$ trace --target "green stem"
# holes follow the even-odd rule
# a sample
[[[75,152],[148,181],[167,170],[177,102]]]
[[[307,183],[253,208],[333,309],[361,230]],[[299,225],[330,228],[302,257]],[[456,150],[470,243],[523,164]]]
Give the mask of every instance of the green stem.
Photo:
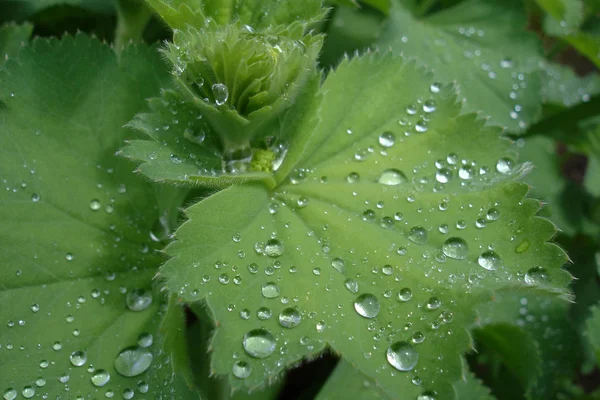
[[[418,6],[416,7],[415,14],[420,17],[421,17],[428,13],[433,6],[437,3],[437,0],[422,0]]]
[[[117,25],[115,35],[115,51],[119,54],[127,43],[131,41],[141,41],[144,30],[152,15],[148,7],[140,0],[116,0],[117,10]]]

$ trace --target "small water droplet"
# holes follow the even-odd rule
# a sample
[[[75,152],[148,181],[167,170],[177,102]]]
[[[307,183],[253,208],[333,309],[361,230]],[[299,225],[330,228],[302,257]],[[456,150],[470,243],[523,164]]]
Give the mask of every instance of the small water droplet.
[[[408,180],[404,173],[397,169],[387,169],[382,172],[377,181],[379,183],[384,185],[393,186],[399,185],[404,183],[408,181]]]
[[[417,244],[422,245],[427,243],[428,239],[428,234],[426,230],[422,227],[420,226],[416,226],[412,228],[411,228],[408,233],[408,239],[414,243]]]
[[[136,289],[127,293],[126,298],[126,304],[128,308],[132,311],[142,311],[147,309],[151,304],[153,299],[151,291],[144,289]]]
[[[446,168],[440,168],[436,173],[436,178],[437,182],[442,183],[447,183],[451,180],[452,176],[452,172],[450,169]]]
[[[398,296],[399,300],[403,301],[404,302],[408,301],[412,298],[413,294],[411,289],[405,287],[400,290]]]
[[[284,246],[282,242],[276,239],[271,239],[266,242],[264,249],[264,254],[272,258],[275,258],[281,256],[284,252]]]
[[[151,365],[153,358],[153,354],[148,350],[144,348],[133,346],[134,347],[129,347],[121,351],[115,360],[114,367],[119,374],[126,377],[131,377],[139,375],[146,371]]]
[[[240,379],[244,379],[250,376],[252,369],[250,365],[245,361],[241,360],[235,362],[232,369],[232,372],[235,377]]]
[[[332,260],[331,264],[334,269],[339,272],[343,274],[346,272],[346,264],[344,260],[340,258],[336,258]]]
[[[492,251],[486,251],[478,257],[478,264],[485,269],[491,271],[495,270],[501,266],[501,260],[498,254]]]
[[[344,285],[351,293],[357,293],[359,289],[358,284],[358,282],[353,279],[349,278],[345,280]]]
[[[215,102],[218,106],[220,106],[226,103],[228,99],[229,95],[229,94],[227,86],[221,83],[217,83],[212,85],[212,91]]]
[[[261,288],[262,295],[266,298],[275,298],[279,296],[280,294],[280,290],[277,285],[273,282],[268,282],[264,284],[263,284]]]
[[[426,303],[426,309],[429,310],[434,310],[438,309],[441,305],[442,304],[440,300],[439,299],[435,297],[430,297]]]
[[[386,357],[391,366],[400,371],[411,371],[416,365],[419,359],[419,355],[417,351],[408,343],[403,341],[399,341],[391,345],[387,350]]]
[[[387,131],[381,134],[378,139],[379,144],[383,147],[386,148],[392,147],[395,143],[395,137],[394,133]]]
[[[274,352],[276,345],[275,337],[266,329],[261,328],[249,331],[243,338],[243,346],[245,351],[251,356],[255,358],[266,358]]]
[[[512,160],[508,158],[503,158],[499,159],[496,165],[496,169],[499,173],[504,174],[509,174],[512,170],[514,164],[513,160]]]
[[[28,399],[33,397],[35,394],[35,389],[31,386],[25,386],[22,391],[21,393],[23,397]]]
[[[360,176],[359,174],[355,172],[351,172],[346,178],[346,181],[349,183],[356,183],[360,181]]]
[[[468,254],[468,246],[467,242],[463,239],[459,237],[451,237],[444,242],[442,246],[442,252],[448,257],[455,259],[461,260],[466,258]]]
[[[380,310],[380,305],[379,301],[375,295],[368,293],[364,293],[357,298],[354,302],[354,307],[357,313],[362,316],[366,318],[375,318],[378,314]]]
[[[72,365],[78,367],[82,366],[86,363],[87,359],[87,355],[86,352],[82,351],[74,351],[70,356],[70,361]]]
[[[532,286],[538,285],[549,279],[546,269],[540,266],[536,266],[528,270],[524,277],[525,283]]]
[[[266,320],[272,317],[272,312],[269,308],[265,307],[260,307],[257,311],[257,315],[258,319],[262,320]]]
[[[290,307],[285,309],[280,313],[279,318],[279,322],[283,327],[288,328],[293,328],[299,325],[301,321],[301,314],[296,308]]]
[[[146,348],[150,347],[153,343],[153,335],[149,333],[145,332],[142,332],[138,337],[138,338],[137,342],[140,347]]]
[[[102,387],[108,383],[110,379],[110,374],[106,371],[101,369],[93,371],[93,374],[90,379],[93,384],[98,387]]]
[[[95,199],[91,200],[89,207],[92,211],[97,211],[101,208],[101,204],[99,200]]]

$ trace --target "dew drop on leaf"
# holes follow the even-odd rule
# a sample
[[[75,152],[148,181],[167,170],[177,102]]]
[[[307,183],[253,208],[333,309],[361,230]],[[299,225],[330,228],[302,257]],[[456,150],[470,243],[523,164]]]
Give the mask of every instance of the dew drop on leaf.
[[[27,399],[32,398],[35,394],[35,389],[31,386],[25,386],[22,391],[21,393],[23,397]]]
[[[356,183],[360,181],[360,176],[359,174],[355,172],[351,172],[346,178],[346,181],[349,183]]]
[[[384,185],[393,186],[402,184],[407,182],[407,178],[404,173],[397,169],[387,169],[382,172],[377,181],[379,183]]]
[[[18,393],[15,389],[11,388],[9,388],[5,390],[3,394],[3,399],[6,400],[13,400],[17,398]]]
[[[368,293],[364,293],[357,298],[354,302],[354,307],[357,313],[363,317],[368,318],[375,318],[378,314],[380,310],[380,304],[378,299],[375,295]]]
[[[70,356],[70,361],[72,365],[78,367],[82,366],[86,363],[87,359],[87,354],[83,351],[74,351]]]
[[[93,384],[98,387],[102,387],[108,383],[110,379],[110,375],[107,371],[100,369],[94,371],[90,379]]]
[[[447,183],[451,180],[452,176],[452,172],[450,169],[446,168],[440,168],[436,173],[436,181],[440,183]]]
[[[429,310],[434,310],[438,309],[441,305],[441,301],[437,298],[436,297],[432,297],[427,301],[426,306],[426,308]]]
[[[540,266],[536,266],[528,270],[524,278],[526,284],[531,285],[537,285],[547,280],[548,280],[548,275],[546,269]]]
[[[416,226],[412,228],[411,228],[408,233],[408,239],[414,243],[417,244],[422,245],[427,243],[428,239],[428,234],[426,230],[422,227],[420,226]]]
[[[245,361],[240,360],[233,364],[232,372],[235,377],[240,379],[244,379],[250,376],[252,369],[250,365]]]
[[[421,394],[417,396],[417,400],[437,400],[437,398],[435,392],[430,391],[426,391]]]
[[[344,285],[351,293],[357,293],[359,289],[358,284],[358,283],[356,280],[349,278],[345,280]]]
[[[392,147],[395,143],[395,136],[392,132],[386,131],[381,134],[378,139],[379,144],[383,147],[386,148]]]
[[[274,352],[276,345],[275,337],[267,330],[263,328],[260,328],[249,331],[243,338],[243,348],[249,355],[255,358],[266,358]]]
[[[299,325],[301,321],[301,315],[299,311],[294,308],[290,307],[285,309],[280,313],[279,318],[279,322],[283,327],[288,328],[293,328]]]
[[[132,311],[142,311],[147,309],[151,304],[153,299],[152,294],[149,290],[145,289],[136,289],[126,294],[126,304],[128,308]]]
[[[280,290],[277,285],[273,282],[268,282],[262,285],[261,289],[262,295],[266,298],[275,298],[279,296],[280,294]]]
[[[271,239],[266,242],[264,249],[264,254],[272,258],[275,258],[281,256],[284,252],[284,247],[282,242],[277,239]]]
[[[487,270],[491,271],[495,270],[501,266],[501,260],[498,254],[492,251],[486,251],[478,257],[478,264],[483,268]]]
[[[459,237],[451,237],[444,242],[442,246],[442,252],[449,258],[461,260],[466,258],[468,254],[468,246],[467,242],[463,239]]]
[[[412,298],[413,294],[411,289],[406,287],[404,288],[403,288],[399,291],[398,296],[399,300],[400,300],[404,302],[408,301]]]
[[[229,94],[227,86],[221,83],[217,83],[212,85],[212,91],[215,102],[219,106],[224,104],[228,101]]]
[[[265,307],[262,307],[257,310],[257,315],[258,319],[262,320],[266,320],[272,317],[272,312],[269,308]]]
[[[139,375],[146,371],[151,365],[153,358],[152,352],[144,348],[133,346],[122,350],[116,358],[114,364],[116,371],[121,375],[127,377],[131,377]]]
[[[400,341],[391,345],[387,350],[386,356],[389,364],[399,371],[411,371],[417,364],[419,357],[418,352],[408,343],[404,341]]]
[[[99,200],[96,199],[92,199],[89,205],[90,210],[95,211],[97,211],[101,208],[101,204]]]
[[[511,159],[507,158],[501,158],[496,164],[496,169],[499,173],[504,174],[509,174],[512,170],[514,162]]]
[[[340,258],[337,258],[333,259],[331,264],[334,269],[339,272],[343,274],[346,272],[346,264],[344,260]]]
[[[153,343],[153,335],[149,333],[145,332],[142,332],[138,337],[138,338],[137,342],[139,346],[145,348],[150,347]]]

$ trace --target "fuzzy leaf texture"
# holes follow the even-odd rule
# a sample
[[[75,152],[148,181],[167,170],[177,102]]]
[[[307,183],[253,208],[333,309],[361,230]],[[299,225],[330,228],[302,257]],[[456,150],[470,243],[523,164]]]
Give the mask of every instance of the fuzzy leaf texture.
[[[377,43],[381,49],[390,48],[394,51],[415,58],[432,69],[441,82],[456,82],[460,97],[465,99],[465,111],[480,112],[490,117],[493,124],[503,126],[514,132],[524,131],[541,114],[540,81],[537,70],[541,46],[535,35],[526,31],[526,15],[519,1],[503,1],[469,0],[444,10],[422,17],[415,16],[398,1],[393,2],[389,23]]]
[[[161,246],[150,237],[162,238],[160,218],[167,225],[175,219],[172,215],[181,204],[181,191],[167,187],[154,188],[131,173],[132,164],[113,155],[126,135],[122,127],[145,103],[145,98],[155,94],[166,82],[168,74],[155,48],[144,46],[125,48],[118,63],[111,47],[82,35],[55,40],[37,40],[21,50],[17,61],[10,59],[0,73],[0,176],[4,184],[0,196],[0,302],[0,386],[4,399],[25,398],[95,398],[136,396],[157,399],[192,399],[196,396],[173,370],[175,365],[185,365],[163,345],[163,338],[182,327],[181,309],[170,311],[180,316],[178,323],[159,329],[164,302],[151,280],[163,258],[154,251]]]
[[[535,216],[541,204],[526,197],[527,186],[517,181],[527,167],[516,164],[508,141],[500,136],[501,130],[470,114],[461,114],[453,88],[436,84],[436,80],[414,63],[392,55],[369,54],[343,63],[327,77],[317,95],[303,98],[294,122],[285,159],[273,174],[274,186],[257,182],[231,186],[186,209],[188,220],[177,230],[174,242],[165,249],[170,257],[159,272],[168,290],[191,302],[205,301],[218,324],[211,344],[213,373],[229,376],[232,386],[243,390],[258,388],[277,378],[285,368],[320,353],[328,346],[372,380],[390,397],[403,399],[436,392],[439,399],[454,398],[452,384],[460,378],[462,369],[461,355],[473,345],[467,330],[476,320],[475,306],[505,287],[527,292],[532,286],[553,296],[564,296],[571,276],[560,268],[567,258],[558,246],[548,243],[556,229],[549,221]]]

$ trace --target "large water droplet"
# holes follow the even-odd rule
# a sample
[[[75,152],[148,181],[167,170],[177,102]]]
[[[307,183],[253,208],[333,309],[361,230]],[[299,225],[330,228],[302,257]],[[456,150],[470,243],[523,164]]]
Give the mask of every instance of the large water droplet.
[[[444,242],[442,246],[442,252],[448,257],[455,259],[461,260],[467,257],[468,253],[468,246],[467,242],[463,239],[459,237],[451,237]]]
[[[431,391],[425,391],[417,396],[417,400],[437,400],[437,397],[435,392]]]
[[[496,169],[499,173],[504,174],[509,174],[512,170],[514,163],[511,159],[507,158],[502,158],[500,159],[499,159],[496,165]]]
[[[22,391],[21,393],[23,397],[28,399],[33,397],[35,394],[35,389],[31,386],[25,386]]]
[[[331,264],[334,269],[343,274],[344,273],[346,272],[346,264],[344,260],[340,258],[337,258],[333,259]]]
[[[416,226],[412,228],[411,228],[408,233],[408,239],[413,242],[420,245],[426,244],[428,240],[428,234],[426,230],[422,227],[420,226]]]
[[[272,310],[266,307],[260,307],[257,311],[257,317],[261,320],[266,320],[272,317]]]
[[[400,300],[404,302],[408,301],[412,298],[413,294],[411,289],[406,287],[404,288],[403,288],[399,291],[398,296],[399,300]]]
[[[101,204],[99,200],[95,199],[94,199],[90,202],[89,206],[92,211],[97,211],[101,208]]]
[[[14,388],[9,388],[4,391],[3,396],[4,400],[13,400],[17,397],[18,393],[17,390],[13,389]]]
[[[430,298],[429,298],[426,304],[426,308],[429,310],[434,310],[438,309],[441,305],[442,304],[440,300],[436,297],[432,297]]]
[[[417,351],[408,343],[404,341],[400,341],[393,344],[388,348],[386,356],[389,363],[396,369],[400,371],[411,371],[416,365],[419,359],[419,355]]]
[[[147,309],[151,305],[152,301],[152,294],[150,290],[144,289],[136,289],[127,293],[126,300],[126,304],[128,308],[132,311],[142,311]]]
[[[536,266],[528,270],[524,278],[526,284],[531,285],[538,285],[549,279],[546,269],[540,266]]]
[[[228,89],[227,86],[221,83],[217,83],[212,85],[212,89],[214,100],[215,98],[215,103],[220,106],[226,103],[228,99],[229,95]]]
[[[78,367],[82,366],[86,363],[87,359],[87,355],[86,352],[82,351],[74,351],[70,356],[70,361],[72,365]]]
[[[354,307],[358,314],[366,318],[375,318],[378,314],[380,310],[380,304],[378,298],[372,294],[366,293],[359,296],[354,302]]]
[[[264,284],[263,285],[261,289],[262,295],[266,298],[275,298],[279,296],[280,295],[280,291],[277,285],[273,282],[268,282]]]
[[[261,328],[249,331],[243,338],[243,346],[245,351],[251,356],[257,358],[266,358],[274,352],[276,345],[275,337],[266,329]]]
[[[357,293],[359,289],[358,284],[358,282],[353,279],[349,278],[345,280],[344,285],[351,293]]]
[[[239,360],[233,366],[232,370],[233,374],[236,378],[243,379],[247,378],[251,374],[252,370],[251,366],[245,361]]]
[[[90,379],[93,384],[98,387],[102,387],[108,383],[110,379],[110,374],[106,371],[101,369],[93,371],[93,374]]]
[[[501,260],[498,254],[492,251],[486,251],[478,257],[478,264],[482,267],[487,270],[493,271],[500,267],[501,263]]]
[[[264,249],[264,254],[270,257],[274,258],[278,257],[282,255],[284,251],[284,246],[282,242],[276,239],[271,239],[266,242]]]
[[[139,375],[146,371],[152,363],[153,357],[152,353],[148,350],[140,347],[135,346],[127,348],[120,352],[115,360],[114,365],[117,372],[122,376],[131,377]]]
[[[295,308],[290,307],[285,309],[280,313],[279,318],[279,322],[283,327],[288,328],[293,328],[297,326],[301,321],[301,315],[299,311]]]
[[[392,186],[399,185],[404,183],[408,180],[404,173],[397,169],[387,169],[382,172],[377,181],[379,183],[385,185]]]

